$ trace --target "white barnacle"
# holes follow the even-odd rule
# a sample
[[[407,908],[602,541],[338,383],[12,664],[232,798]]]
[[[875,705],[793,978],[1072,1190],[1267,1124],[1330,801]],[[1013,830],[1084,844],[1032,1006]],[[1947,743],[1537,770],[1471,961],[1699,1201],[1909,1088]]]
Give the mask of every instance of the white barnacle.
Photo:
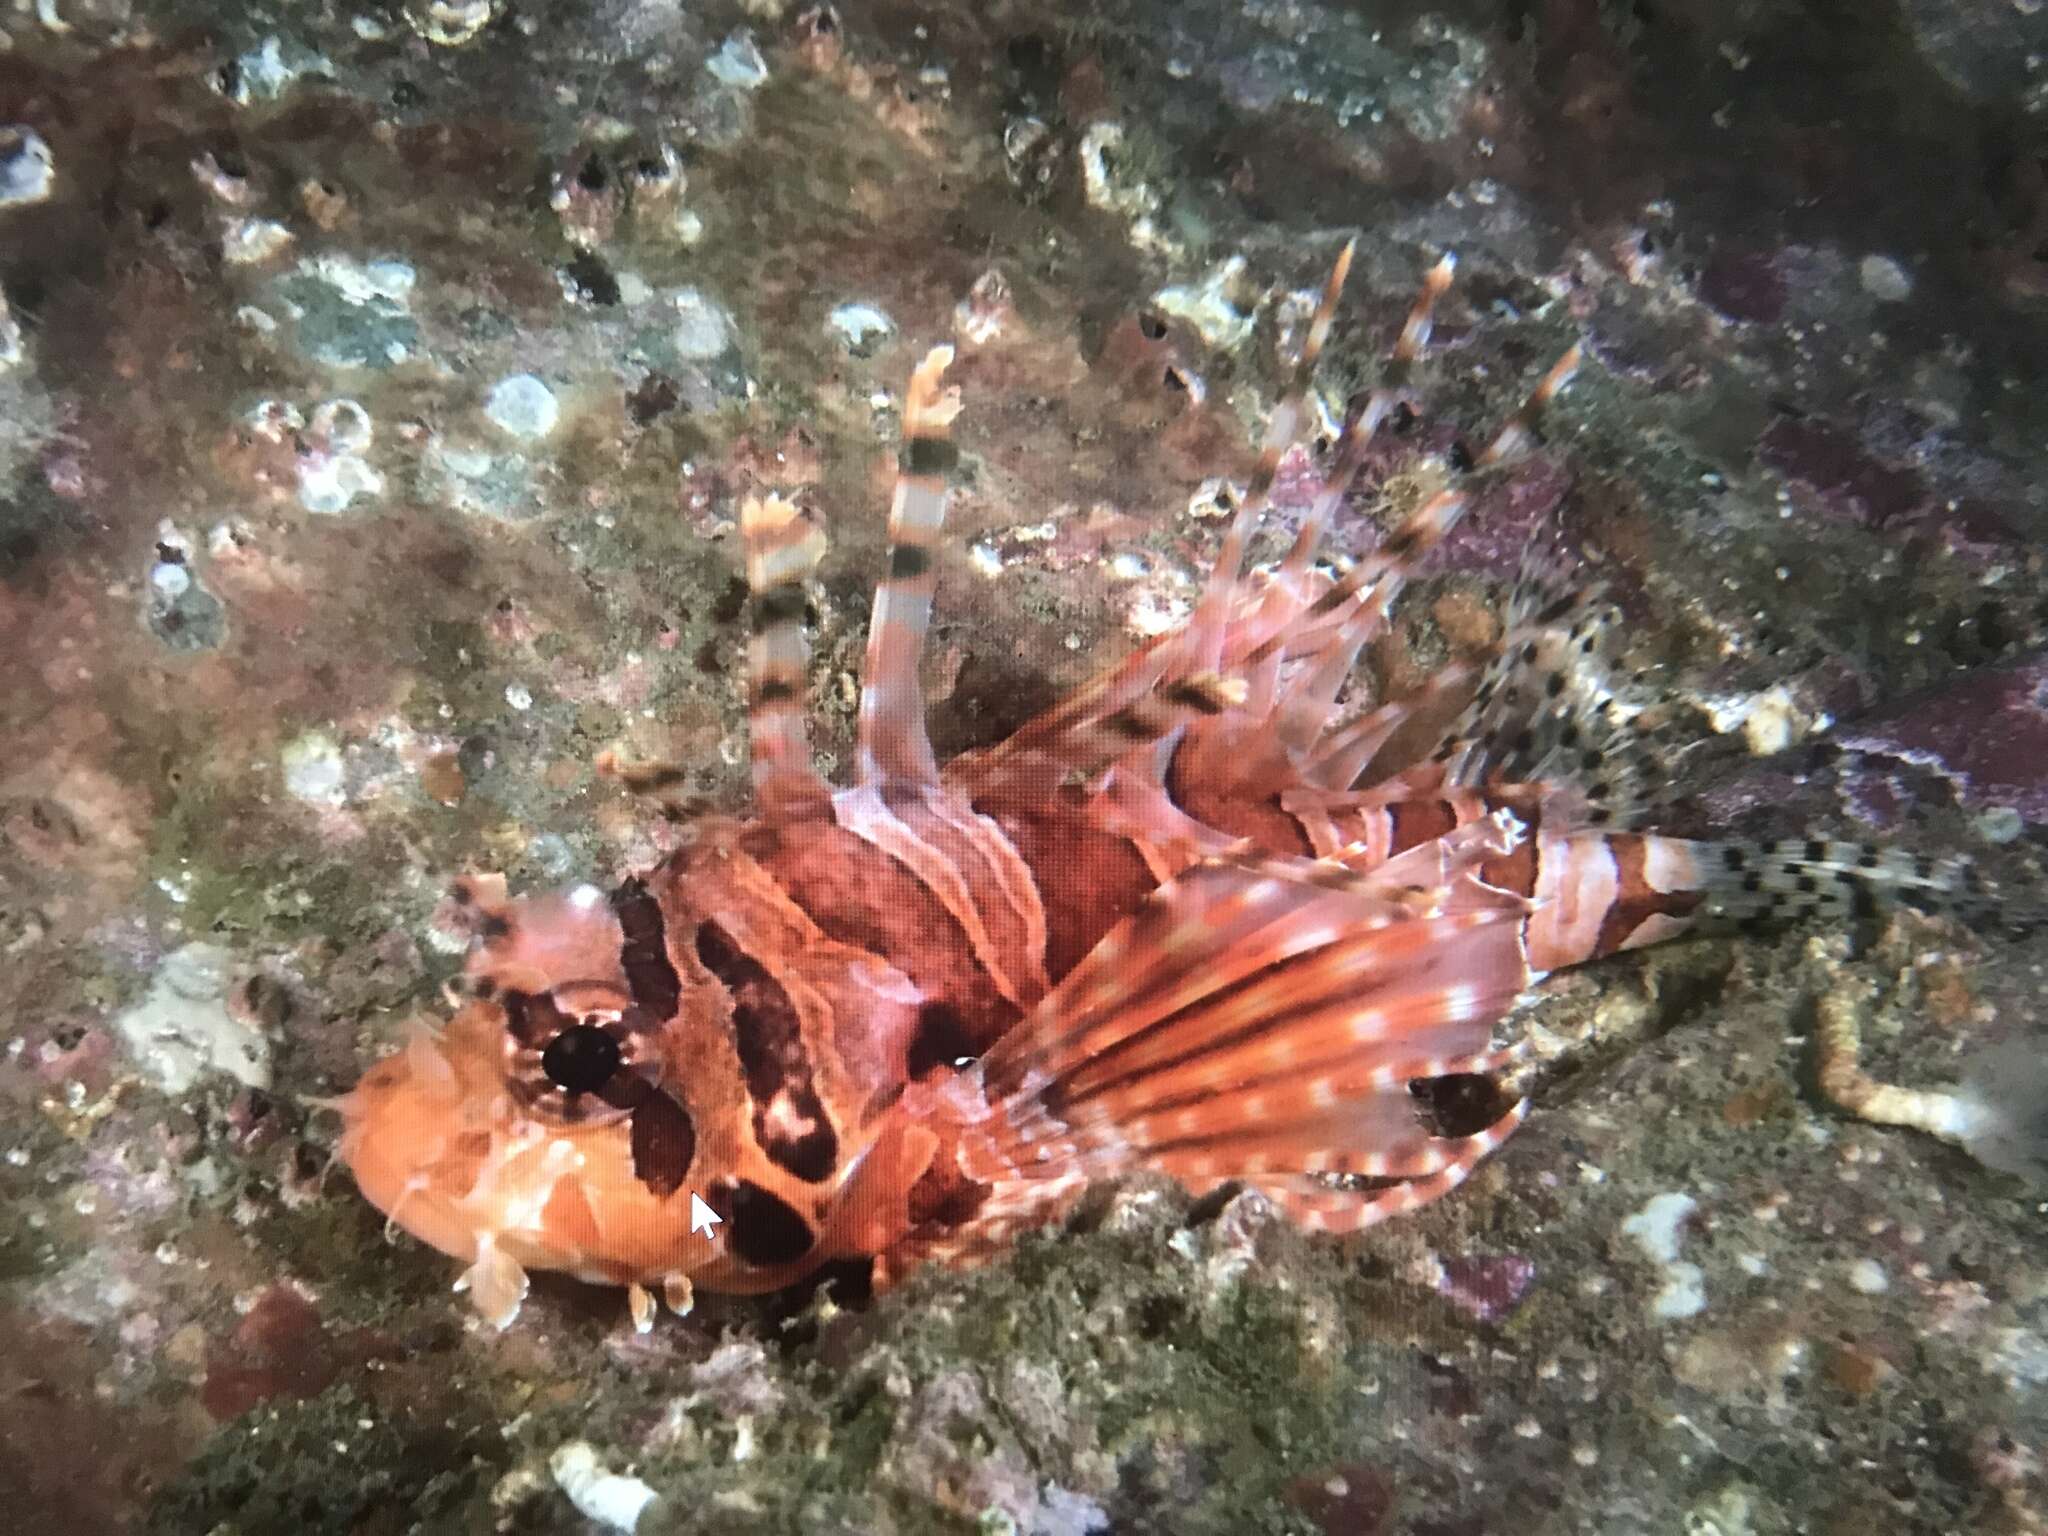
[[[559,1489],[582,1516],[614,1531],[632,1532],[650,1504],[660,1496],[640,1478],[604,1471],[594,1447],[580,1439],[560,1446],[549,1459],[549,1469]]]

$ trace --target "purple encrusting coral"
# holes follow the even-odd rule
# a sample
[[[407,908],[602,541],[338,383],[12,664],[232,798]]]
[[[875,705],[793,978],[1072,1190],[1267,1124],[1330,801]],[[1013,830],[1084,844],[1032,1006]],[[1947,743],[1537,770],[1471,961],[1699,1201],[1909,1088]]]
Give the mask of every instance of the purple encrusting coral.
[[[896,1294],[718,1302],[634,1336],[608,1298],[543,1284],[506,1335],[467,1329],[437,1263],[384,1240],[312,1110],[432,1006],[456,963],[442,895],[464,868],[505,868],[520,887],[612,876],[670,846],[674,829],[591,770],[599,750],[684,765],[678,800],[730,809],[744,773],[744,596],[732,520],[747,490],[802,494],[834,543],[810,598],[822,750],[845,753],[904,379],[929,345],[955,345],[964,467],[924,685],[946,751],[995,739],[1114,649],[1184,613],[1334,249],[1361,235],[1315,415],[1326,426],[1375,381],[1422,271],[1458,252],[1436,339],[1331,541],[1357,557],[1471,453],[1565,344],[1588,356],[1531,459],[1488,483],[1359,675],[1398,687],[1487,647],[1528,541],[1552,537],[1605,582],[1658,699],[1648,724],[1715,740],[1667,765],[1687,807],[1762,836],[1885,830],[1917,854],[1973,850],[2001,884],[2038,878],[2048,806],[2048,309],[2047,9],[1932,0],[1850,18],[1794,1],[1095,4],[443,0],[255,14],[196,0],[62,0],[0,14],[0,730],[0,1353],[0,1506],[45,1529],[135,1531],[1140,1532],[2039,1532],[2048,1518],[2048,1327],[2037,1193],[1916,1132],[1854,1120],[1814,1093],[1813,1005],[1856,988],[1865,1072],[1937,1091],[2048,1032],[2032,945],[1909,917],[1858,939],[1701,940],[1548,983],[1527,1013],[1538,1113],[1458,1199],[1343,1246],[1306,1240],[1251,1197],[1197,1206],[1150,1184],[1116,1191],[974,1276],[930,1275]],[[1279,509],[1297,517],[1327,434],[1284,470]]]
[[[1921,770],[1946,782],[1963,804],[1972,808],[2000,807],[2016,812],[2028,822],[2048,821],[2048,654],[2038,654],[2009,665],[1981,670],[1955,683],[1934,688],[1857,721],[1840,734],[1840,745],[1865,757],[1865,773],[1900,766]]]
[[[1440,1295],[1482,1323],[1500,1323],[1520,1305],[1536,1277],[1536,1265],[1528,1258],[1515,1255],[1466,1254],[1444,1261],[1435,1286]]]

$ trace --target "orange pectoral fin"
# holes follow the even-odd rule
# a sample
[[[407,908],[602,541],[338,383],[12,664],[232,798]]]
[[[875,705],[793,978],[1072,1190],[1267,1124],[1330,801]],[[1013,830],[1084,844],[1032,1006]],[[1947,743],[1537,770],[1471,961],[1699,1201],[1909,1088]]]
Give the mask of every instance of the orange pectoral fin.
[[[962,1131],[962,1167],[994,1190],[979,1215],[994,1222],[1030,1211],[1036,1191],[1048,1207],[1063,1205],[1081,1181],[1142,1170],[1165,1172],[1200,1190],[1251,1178],[1291,1212],[1325,1174],[1406,1180],[1405,1207],[1450,1187],[1520,1120],[1517,1106],[1476,1137],[1437,1137],[1419,1120],[1410,1082],[1499,1069],[1509,1058],[1491,1048],[1491,1029],[1529,979],[1522,938],[1526,904],[1467,879],[1467,868],[1489,845],[1455,833],[1404,874],[1427,867],[1443,884],[1409,887],[1348,870],[1336,859],[1217,859],[1194,867],[1156,892],[983,1060],[995,1113]]]
[[[930,1170],[941,1143],[931,1128],[894,1114],[843,1184],[819,1244],[834,1255],[857,1257],[875,1255],[899,1241],[913,1223],[910,1211],[912,1191]]]

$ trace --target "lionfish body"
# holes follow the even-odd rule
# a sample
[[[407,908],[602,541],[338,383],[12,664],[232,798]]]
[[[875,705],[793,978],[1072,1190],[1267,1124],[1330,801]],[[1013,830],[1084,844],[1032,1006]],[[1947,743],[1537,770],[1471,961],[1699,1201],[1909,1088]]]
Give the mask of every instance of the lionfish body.
[[[510,901],[495,876],[457,885],[476,926],[464,1004],[444,1029],[422,1029],[343,1100],[343,1153],[363,1190],[395,1223],[468,1264],[462,1280],[487,1318],[508,1323],[535,1268],[630,1287],[636,1322],[652,1320],[651,1288],[684,1308],[693,1289],[768,1292],[837,1260],[872,1259],[881,1283],[924,1261],[967,1262],[992,1254],[1015,1229],[1059,1219],[1092,1180],[1152,1170],[1202,1193],[1233,1181],[1258,1190],[1303,1226],[1345,1233],[1453,1189],[1520,1122],[1525,1106],[1496,1093],[1463,1134],[1430,1113],[1433,1086],[1491,1084],[1514,1061],[1493,1028],[1539,974],[1714,923],[1946,897],[1958,872],[1844,844],[1706,845],[1635,830],[1649,796],[1602,673],[1606,618],[1590,597],[1532,577],[1517,590],[1497,657],[1481,676],[1450,670],[1414,697],[1347,714],[1339,695],[1407,575],[1464,510],[1455,488],[1430,499],[1341,577],[1319,571],[1313,556],[1426,335],[1450,262],[1434,269],[1397,343],[1387,385],[1355,404],[1302,534],[1276,571],[1249,580],[1243,558],[1330,324],[1350,249],[1332,277],[1204,594],[1186,624],[1126,658],[997,745],[936,764],[915,679],[932,603],[957,397],[940,383],[951,352],[933,351],[908,390],[886,578],[870,626],[855,785],[836,789],[812,770],[800,707],[806,674],[802,588],[823,542],[804,511],[772,497],[742,509],[752,606],[753,820],[703,822],[685,847],[616,889]],[[1515,456],[1578,361],[1573,350],[1480,456],[1482,466]],[[1435,753],[1396,769],[1379,761],[1390,738],[1435,714],[1446,721]]]

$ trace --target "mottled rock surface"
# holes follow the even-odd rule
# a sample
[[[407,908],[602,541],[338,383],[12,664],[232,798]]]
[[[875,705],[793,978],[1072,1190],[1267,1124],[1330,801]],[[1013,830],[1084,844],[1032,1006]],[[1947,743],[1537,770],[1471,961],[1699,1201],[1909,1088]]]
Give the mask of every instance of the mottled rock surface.
[[[1235,1533],[2041,1532],[2048,1504],[2048,1263],[2041,1192],[1914,1133],[1851,1121],[1814,1090],[1812,1005],[1849,975],[1878,984],[1864,1065],[1903,1083],[1953,1083],[1981,1052],[2048,1041],[2040,943],[1909,919],[1848,945],[1703,939],[1552,980],[1526,1017],[1543,1064],[1532,1123],[1452,1201],[1343,1245],[1305,1240],[1248,1199],[1194,1208],[1170,1188],[1126,1188],[976,1275],[924,1277],[873,1304],[718,1300],[636,1337],[618,1296],[543,1280],[512,1331],[480,1330],[448,1293],[450,1265],[383,1226],[329,1159],[334,1126],[307,1101],[346,1088],[456,967],[431,918],[451,874],[478,866],[548,885],[644,863],[675,834],[592,772],[599,750],[680,761],[706,807],[742,804],[739,494],[801,489],[830,525],[811,690],[824,754],[845,758],[902,380],[935,341],[957,345],[965,468],[926,681],[942,750],[986,742],[1188,604],[1316,286],[1348,233],[1362,245],[1322,384],[1328,410],[1372,379],[1425,268],[1446,248],[1461,256],[1406,430],[1384,446],[1337,532],[1347,554],[1447,474],[1575,338],[1588,358],[1536,457],[1490,486],[1365,666],[1364,686],[1407,681],[1482,643],[1526,540],[1547,528],[1607,576],[1643,664],[1669,684],[1687,829],[1885,836],[2023,886],[2048,850],[2041,663],[2048,626],[2048,10],[2019,0],[1162,4],[426,3],[233,11],[190,0],[61,0],[0,15],[0,975],[0,1505],[37,1530],[272,1533],[442,1531]],[[1313,487],[1301,456],[1278,488],[1284,534]]]

